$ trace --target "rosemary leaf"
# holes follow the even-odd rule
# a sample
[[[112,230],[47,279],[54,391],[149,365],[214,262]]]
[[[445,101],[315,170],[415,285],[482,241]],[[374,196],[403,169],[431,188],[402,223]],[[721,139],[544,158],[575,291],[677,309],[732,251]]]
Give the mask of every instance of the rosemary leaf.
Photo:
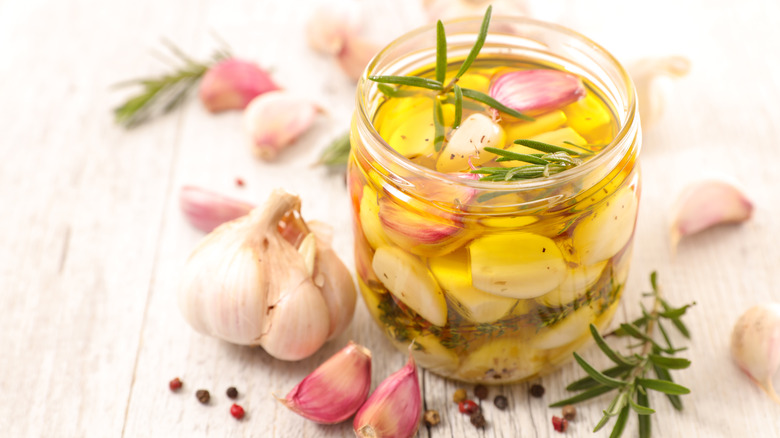
[[[654,379],[648,379],[638,378],[637,383],[646,389],[650,389],[672,395],[682,395],[690,393],[690,389],[678,384],[666,380]]]
[[[350,134],[348,130],[347,132],[339,136],[328,145],[319,157],[318,164],[321,164],[329,166],[342,166],[347,164],[350,151]]]
[[[657,377],[660,379],[672,382],[673,381],[671,375],[668,370],[657,366],[654,366],[653,368]],[[677,395],[670,394],[666,394],[666,395],[670,402],[677,411],[682,411],[683,407],[681,398]]]
[[[639,438],[651,438],[651,423],[649,415],[638,415],[638,420]],[[646,408],[650,408],[649,400],[647,394],[641,391],[637,391],[636,395],[637,397],[637,404]]]
[[[627,384],[623,381],[612,378],[603,374],[594,368],[575,352],[573,354],[575,359],[585,372],[595,380],[600,383],[607,386],[614,388],[622,387]]]
[[[683,358],[668,357],[650,353],[648,357],[653,364],[660,367],[667,369],[683,369],[687,368],[691,365],[691,361],[687,359]]]
[[[614,388],[597,383],[598,386],[593,387],[579,394],[574,396],[554,403],[549,405],[549,407],[560,407],[564,406],[568,404],[574,404],[597,397],[608,392],[612,391]]]
[[[379,83],[410,86],[429,89],[438,91],[442,90],[443,86],[441,82],[425,78],[413,76],[370,76],[369,79]]]
[[[631,407],[636,413],[642,416],[646,416],[655,413],[655,410],[648,407],[640,404],[636,402],[629,396],[628,400]],[[637,394],[642,394],[641,391],[637,391]]]
[[[587,376],[570,384],[565,388],[570,391],[578,391],[592,388],[601,384],[590,377]],[[617,377],[627,373],[632,367],[624,365],[619,365],[602,371],[602,374],[612,377]]]
[[[505,157],[511,160],[519,161],[523,161],[529,163],[544,165],[550,163],[547,160],[530,155],[518,153],[510,151],[492,147],[485,147],[484,151],[488,152],[493,153],[500,156]]]
[[[462,119],[462,115],[463,99],[462,90],[459,85],[455,84],[453,88],[455,100],[455,117],[454,121],[453,128],[456,128],[460,126]]]
[[[443,143],[445,139],[444,126],[442,105],[438,98],[435,98],[433,107],[434,115],[433,114],[435,131],[434,136],[434,148],[437,152],[441,150]]]
[[[513,109],[508,107],[486,94],[466,88],[462,88],[463,96],[485,104],[493,108],[504,112],[516,118],[528,121],[534,121],[535,119],[529,116],[527,116]]]
[[[476,42],[469,53],[456,74],[453,82],[460,78],[470,67],[475,60],[484,44],[488,31],[492,10],[492,4],[486,10]]]
[[[623,356],[617,353],[611,348],[607,344],[603,337],[599,334],[598,330],[594,324],[590,324],[590,330],[591,334],[595,341],[597,345],[608,358],[618,365],[625,366],[631,366],[632,364],[627,361]]]
[[[617,438],[621,436],[625,428],[626,423],[630,412],[629,406],[624,406],[620,412],[617,419],[609,438]]]
[[[445,31],[441,19],[437,23],[437,37],[436,60],[435,76],[438,82],[443,83],[445,80],[447,64],[447,47]]]

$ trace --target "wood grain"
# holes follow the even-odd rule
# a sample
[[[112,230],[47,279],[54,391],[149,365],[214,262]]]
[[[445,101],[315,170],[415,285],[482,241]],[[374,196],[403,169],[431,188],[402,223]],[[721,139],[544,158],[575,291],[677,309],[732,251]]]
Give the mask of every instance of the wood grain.
[[[374,358],[374,386],[406,361],[384,338],[360,303],[351,328],[312,357],[296,363],[279,362],[260,350],[229,345],[193,332],[178,314],[175,292],[182,263],[202,234],[187,225],[177,207],[179,187],[193,183],[260,204],[275,186],[301,193],[304,216],[335,225],[335,250],[352,266],[352,245],[349,203],[342,176],[311,166],[326,143],[349,127],[355,86],[332,61],[309,50],[303,34],[318,1],[185,1],[112,3],[89,0],[1,0],[0,7],[0,197],[4,210],[0,217],[0,392],[0,435],[12,437],[194,437],[349,437],[351,425],[321,426],[302,420],[274,401],[351,339],[371,347]],[[531,10],[590,36],[627,63],[648,55],[682,54],[692,60],[691,75],[670,84],[666,113],[654,128],[645,132],[642,159],[644,189],[628,291],[616,319],[635,317],[640,291],[647,289],[647,273],[657,269],[668,296],[675,302],[697,301],[688,321],[695,338],[687,355],[694,362],[691,369],[678,373],[678,380],[693,390],[680,414],[659,397],[650,399],[659,411],[653,418],[655,437],[780,437],[780,410],[732,364],[727,350],[731,327],[738,315],[754,303],[780,299],[780,290],[774,282],[779,264],[780,173],[776,168],[780,91],[777,17],[780,5],[771,0],[621,2],[613,0],[571,1],[531,2]],[[241,129],[239,112],[211,116],[196,102],[130,132],[114,125],[109,111],[128,93],[110,88],[119,80],[161,72],[165,67],[151,54],[165,37],[199,58],[206,57],[219,43],[209,32],[216,32],[236,53],[270,68],[282,87],[310,96],[326,109],[314,127],[274,165],[252,160]],[[583,375],[576,365],[570,364],[534,382],[490,388],[510,398],[510,409],[504,412],[485,406],[489,428],[478,433],[450,400],[453,390],[464,386],[421,370],[425,407],[440,410],[443,422],[435,428],[421,428],[418,437],[553,437],[548,402],[565,397],[565,383]],[[756,204],[755,216],[744,225],[719,227],[684,240],[673,257],[667,245],[668,213],[676,196],[689,181],[722,173],[740,181]],[[363,1],[366,32],[382,43],[425,22],[419,1]],[[607,398],[581,406],[568,435],[589,437]],[[225,388],[236,385],[248,416],[239,422],[230,417]],[[548,390],[542,401],[528,396],[528,386],[541,381]],[[195,389],[210,389],[213,401],[205,407],[194,400]],[[166,382],[177,375],[185,382],[182,392],[170,394]],[[592,348],[583,353],[589,360],[606,365]],[[635,436],[636,419],[630,419],[626,436]]]

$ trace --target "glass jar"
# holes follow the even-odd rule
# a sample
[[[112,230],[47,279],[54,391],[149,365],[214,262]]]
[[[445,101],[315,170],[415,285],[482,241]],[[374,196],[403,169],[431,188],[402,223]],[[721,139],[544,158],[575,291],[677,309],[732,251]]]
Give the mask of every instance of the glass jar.
[[[513,182],[490,182],[439,172],[411,161],[389,146],[373,124],[378,110],[386,99],[368,75],[408,75],[431,67],[435,59],[436,29],[431,25],[396,39],[375,57],[358,83],[356,112],[352,124],[348,178],[353,210],[356,266],[360,290],[371,315],[394,344],[404,352],[410,348],[418,364],[442,376],[468,382],[503,383],[526,380],[551,371],[590,340],[589,324],[603,331],[614,315],[627,277],[640,192],[640,177],[637,162],[641,139],[634,87],[627,73],[609,53],[585,37],[563,27],[526,18],[494,17],[479,59],[505,59],[540,64],[579,75],[593,94],[603,100],[614,123],[613,139],[582,165],[552,176]],[[446,24],[449,60],[464,58],[475,41],[481,20],[466,19]],[[405,117],[401,108],[392,117]]]

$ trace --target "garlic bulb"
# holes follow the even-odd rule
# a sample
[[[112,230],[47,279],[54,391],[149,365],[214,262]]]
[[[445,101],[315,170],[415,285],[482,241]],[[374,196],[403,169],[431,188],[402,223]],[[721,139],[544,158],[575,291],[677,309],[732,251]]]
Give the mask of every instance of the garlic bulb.
[[[731,340],[731,353],[736,364],[776,402],[780,405],[780,398],[775,391],[772,381],[773,376],[780,365],[780,303],[770,303],[751,307],[740,317],[734,327]]]
[[[263,207],[252,210],[248,215],[222,225],[206,236],[191,254],[185,265],[179,290],[179,306],[187,322],[199,332],[241,345],[259,345],[277,359],[298,360],[313,354],[328,339],[339,334],[351,320],[356,298],[356,292],[349,272],[331,250],[326,236],[311,233],[300,215],[300,198],[282,190],[275,190]]]

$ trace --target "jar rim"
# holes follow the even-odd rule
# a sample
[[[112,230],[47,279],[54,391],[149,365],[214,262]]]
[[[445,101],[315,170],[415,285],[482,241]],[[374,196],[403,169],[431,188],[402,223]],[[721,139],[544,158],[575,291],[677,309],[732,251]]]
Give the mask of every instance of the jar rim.
[[[479,189],[489,189],[493,191],[515,191],[529,189],[542,189],[560,185],[589,174],[595,169],[615,159],[615,155],[622,150],[627,150],[633,142],[631,134],[638,130],[639,122],[638,118],[635,88],[629,74],[622,65],[611,53],[589,38],[565,26],[526,17],[500,15],[491,17],[491,28],[496,23],[532,26],[575,39],[587,45],[588,49],[601,56],[621,79],[620,83],[612,82],[625,92],[625,99],[620,102],[627,110],[624,121],[610,143],[583,164],[548,177],[514,181],[483,181],[467,179],[417,164],[397,152],[376,130],[369,115],[369,87],[376,87],[376,83],[368,79],[369,75],[392,49],[429,32],[435,32],[435,25],[426,25],[408,32],[389,43],[373,57],[358,80],[356,98],[356,115],[364,126],[368,128],[368,133],[381,149],[374,148],[374,158],[384,167],[391,163],[419,176],[448,183]],[[443,24],[475,24],[478,30],[482,17],[466,17],[448,21]],[[490,35],[497,33],[490,31],[485,46],[489,47]]]

